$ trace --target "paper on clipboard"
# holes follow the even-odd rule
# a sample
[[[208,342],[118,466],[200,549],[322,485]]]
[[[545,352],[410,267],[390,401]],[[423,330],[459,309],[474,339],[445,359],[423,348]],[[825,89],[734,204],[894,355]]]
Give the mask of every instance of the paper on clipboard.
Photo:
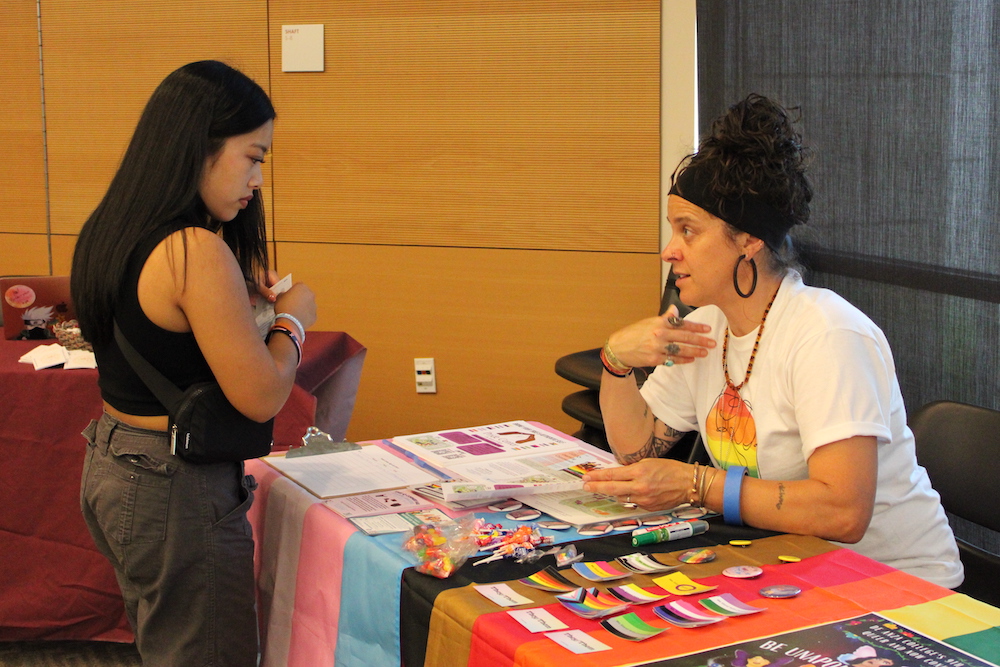
[[[269,456],[261,459],[318,497],[328,498],[438,482],[439,478],[432,473],[392,454],[375,445],[371,445],[355,450],[301,457]]]

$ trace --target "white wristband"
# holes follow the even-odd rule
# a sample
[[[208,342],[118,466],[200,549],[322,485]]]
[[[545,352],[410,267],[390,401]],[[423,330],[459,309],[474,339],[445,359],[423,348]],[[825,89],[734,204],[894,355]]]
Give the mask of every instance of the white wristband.
[[[275,315],[275,320],[280,319],[286,319],[294,325],[300,341],[304,343],[306,336],[305,330],[304,328],[299,320],[291,314],[282,312]]]

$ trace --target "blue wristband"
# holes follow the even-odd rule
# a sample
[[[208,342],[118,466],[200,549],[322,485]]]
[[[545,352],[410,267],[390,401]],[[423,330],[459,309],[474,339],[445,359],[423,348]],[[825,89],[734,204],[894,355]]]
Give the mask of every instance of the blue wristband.
[[[740,508],[741,490],[744,476],[747,474],[747,468],[740,466],[732,466],[727,469],[724,489],[723,506],[724,519],[726,524],[739,526],[743,525]]]

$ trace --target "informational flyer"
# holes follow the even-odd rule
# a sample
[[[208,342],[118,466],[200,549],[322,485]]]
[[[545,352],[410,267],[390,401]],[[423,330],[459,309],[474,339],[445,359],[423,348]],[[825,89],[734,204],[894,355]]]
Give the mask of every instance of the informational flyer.
[[[432,502],[412,492],[402,489],[336,498],[324,501],[326,505],[345,518],[349,518],[409,512],[435,508]]]
[[[489,425],[440,431],[392,438],[392,442],[430,462],[451,468],[456,464],[490,460],[578,447],[582,442],[526,421],[513,421]]]
[[[525,421],[517,421],[483,426],[392,438],[392,444],[437,467],[452,473],[457,480],[440,483],[444,500],[451,501],[466,499],[502,498],[518,495],[569,491],[582,492],[582,476],[590,470],[618,466],[611,454],[570,437]]]
[[[986,667],[994,664],[972,656],[956,648],[931,639],[877,614],[869,614],[846,620],[723,647],[713,650],[671,659],[671,667],[747,667],[768,665],[772,667],[928,667]]]
[[[428,523],[449,523],[453,521],[446,514],[436,509],[381,515],[349,518],[349,521],[362,531],[369,535],[377,535],[409,531],[418,525]]]

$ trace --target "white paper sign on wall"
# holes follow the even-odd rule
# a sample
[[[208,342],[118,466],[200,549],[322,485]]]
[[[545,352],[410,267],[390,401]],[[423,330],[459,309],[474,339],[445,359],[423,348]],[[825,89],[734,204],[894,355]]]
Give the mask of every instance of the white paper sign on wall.
[[[298,25],[282,25],[282,72],[324,72],[324,24],[302,24]]]

